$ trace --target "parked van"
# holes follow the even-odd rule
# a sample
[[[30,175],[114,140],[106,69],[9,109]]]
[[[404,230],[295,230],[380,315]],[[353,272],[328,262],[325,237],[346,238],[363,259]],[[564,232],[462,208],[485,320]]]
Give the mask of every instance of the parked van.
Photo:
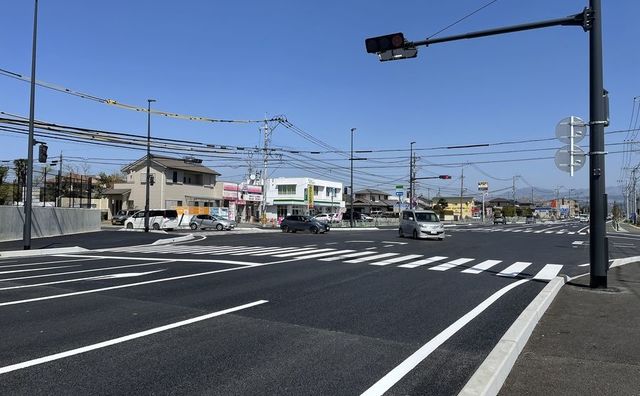
[[[422,238],[426,238],[442,240],[445,238],[445,232],[443,224],[441,223],[437,214],[433,211],[411,210],[406,210],[402,212],[399,229],[399,236],[403,237],[406,235],[411,236],[415,239]]]
[[[178,227],[178,214],[176,210],[158,209],[153,209],[149,211],[149,229],[159,230],[161,229],[170,231]],[[139,211],[125,221],[125,228],[130,229],[144,229],[145,219],[145,210]]]

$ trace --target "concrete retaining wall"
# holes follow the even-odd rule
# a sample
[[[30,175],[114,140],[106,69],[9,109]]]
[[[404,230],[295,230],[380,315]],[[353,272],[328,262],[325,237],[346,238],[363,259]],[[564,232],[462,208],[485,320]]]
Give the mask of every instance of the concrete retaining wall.
[[[78,233],[99,231],[101,224],[101,211],[96,209],[61,208],[45,207],[32,207],[32,238],[44,237]],[[15,206],[0,206],[0,241],[19,240],[23,238],[24,218],[24,208]]]

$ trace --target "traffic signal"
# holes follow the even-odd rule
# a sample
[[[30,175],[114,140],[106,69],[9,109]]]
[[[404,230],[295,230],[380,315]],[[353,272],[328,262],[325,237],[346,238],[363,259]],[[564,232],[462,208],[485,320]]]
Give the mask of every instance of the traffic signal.
[[[39,147],[39,152],[38,161],[41,163],[46,163],[47,161],[47,154],[48,146],[45,144],[40,144]]]
[[[368,53],[379,53],[391,50],[403,48],[405,44],[403,33],[395,33],[392,34],[381,36],[366,39],[365,41],[366,49]]]
[[[440,174],[439,179],[451,179],[451,176],[449,175],[441,175]]]

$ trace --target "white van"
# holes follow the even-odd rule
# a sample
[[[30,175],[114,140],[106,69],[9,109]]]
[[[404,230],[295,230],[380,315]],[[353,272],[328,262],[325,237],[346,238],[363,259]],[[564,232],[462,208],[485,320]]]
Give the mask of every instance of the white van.
[[[176,210],[156,209],[149,210],[149,229],[159,230],[161,229],[170,231],[178,227],[178,214]],[[124,222],[125,228],[130,229],[144,229],[145,219],[145,210],[141,211],[138,211]]]
[[[399,229],[399,236],[402,237],[406,235],[411,236],[415,239],[422,238],[426,238],[442,240],[445,238],[445,232],[443,224],[440,221],[438,215],[432,211],[406,210],[402,212]]]

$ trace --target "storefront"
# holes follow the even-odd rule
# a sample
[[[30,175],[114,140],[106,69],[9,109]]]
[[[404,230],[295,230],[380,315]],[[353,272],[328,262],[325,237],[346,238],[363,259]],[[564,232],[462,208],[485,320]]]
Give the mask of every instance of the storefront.
[[[231,218],[235,215],[234,219],[238,222],[253,222],[258,221],[259,210],[262,199],[262,186],[251,185],[244,183],[236,183],[224,182],[223,189],[223,193],[224,207],[227,207]]]

